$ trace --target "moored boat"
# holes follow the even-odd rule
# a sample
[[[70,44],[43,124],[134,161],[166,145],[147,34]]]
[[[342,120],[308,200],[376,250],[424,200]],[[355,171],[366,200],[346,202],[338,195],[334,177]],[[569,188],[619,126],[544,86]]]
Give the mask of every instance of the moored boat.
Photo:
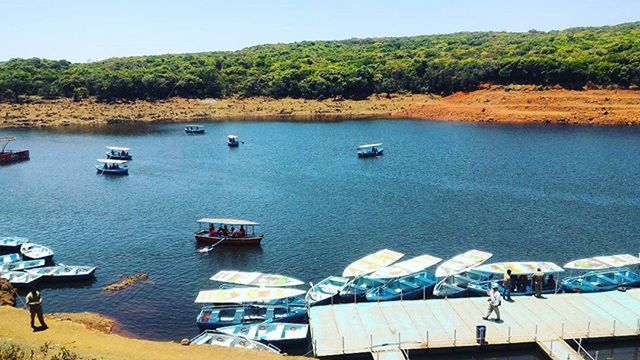
[[[24,270],[27,272],[33,274],[42,275],[46,280],[61,281],[76,281],[87,280],[93,278],[95,274],[96,267],[82,266],[77,266],[60,264],[58,265]]]
[[[120,175],[127,175],[129,170],[126,160],[108,159],[97,159],[98,164],[95,165],[96,169],[99,174]]]
[[[21,245],[30,241],[26,238],[22,237],[9,236],[7,237],[0,237],[0,253],[14,252],[18,252]]]
[[[248,272],[228,270],[221,270],[209,279],[217,282],[235,284],[248,286],[267,287],[287,287],[303,285],[304,283],[297,279],[277,274],[268,274],[257,272]]]
[[[107,151],[105,152],[107,157],[107,159],[122,160],[132,160],[132,156],[130,152],[130,148],[124,147],[111,146],[107,146]]]
[[[21,246],[20,251],[23,257],[28,260],[36,260],[41,259],[46,261],[50,261],[53,258],[54,254],[52,250],[45,246],[33,243],[25,243]]]
[[[350,279],[344,277],[330,276],[313,285],[308,291],[305,296],[305,301],[311,306],[332,303],[337,295],[348,286]]]
[[[5,264],[0,265],[0,271],[19,271],[45,266],[45,260],[40,259],[38,260],[30,260],[13,262]]]
[[[205,134],[205,129],[203,126],[197,125],[187,125],[189,126],[185,126],[185,131],[187,134],[194,135]]]
[[[636,271],[629,269],[640,264],[640,258],[627,254],[618,254],[620,255],[602,256],[577,260],[565,264],[564,267],[573,271],[580,271],[584,273],[566,278],[561,282],[561,290],[567,292],[596,292],[612,290],[618,288],[635,287],[640,285],[640,274]]]
[[[458,255],[440,264],[436,270],[435,275],[438,280],[433,291],[433,296],[444,297],[455,297],[464,296],[467,290],[466,286],[469,282],[474,281],[483,280],[487,276],[482,273],[474,273],[471,269],[487,261],[493,254],[473,249]]]
[[[201,243],[216,245],[218,244],[225,245],[259,245],[265,236],[255,232],[255,228],[260,223],[239,219],[217,218],[203,218],[196,221],[200,227],[194,235],[196,240]],[[203,224],[208,225],[208,228],[202,229]],[[239,225],[238,229],[234,228]],[[216,225],[220,226],[216,229]]]
[[[0,165],[3,165],[25,160],[28,160],[30,157],[29,150],[7,150],[7,147],[10,142],[16,140],[16,138],[12,136],[8,136],[4,137],[0,137]]]
[[[0,256],[0,265],[5,264],[13,263],[17,262],[21,260],[20,254],[14,253],[13,254],[5,255]]]
[[[367,144],[358,146],[357,151],[357,156],[360,158],[365,158],[378,157],[383,155],[384,151],[382,147],[383,143],[377,143],[373,144]]]
[[[272,345],[267,345],[241,337],[225,334],[218,332],[207,330],[190,340],[190,344],[195,345],[209,345],[233,348],[241,348],[247,350],[255,350],[276,353],[280,354],[280,350]]]
[[[0,272],[0,278],[3,278],[9,281],[13,286],[18,287],[24,287],[31,286],[36,284],[42,280],[42,275],[36,275],[25,272],[19,271],[6,271],[4,272]]]
[[[217,331],[231,335],[247,338],[254,341],[264,342],[281,346],[288,346],[306,342],[308,336],[309,328],[309,324],[289,323],[256,323],[258,324],[238,325],[218,328]]]
[[[503,279],[507,270],[511,270],[511,279],[512,286],[510,294],[513,296],[522,295],[532,295],[534,292],[533,275],[538,268],[544,273],[545,279],[542,288],[542,293],[545,294],[555,293],[558,288],[558,275],[564,271],[561,267],[551,262],[540,262],[531,261],[527,262],[504,262],[482,265],[472,269],[476,272],[487,274],[486,278],[478,281],[472,281],[467,284],[467,289],[470,295],[485,296],[491,289],[493,285],[497,285],[500,292],[504,294]]]
[[[387,249],[383,249],[372,254],[366,256],[348,265],[342,273],[342,277],[356,277],[366,275],[374,272],[390,265],[397,261],[404,256],[404,254]]]
[[[248,287],[244,288],[236,288],[209,290],[200,291],[194,303],[221,304],[243,304],[265,302],[281,299],[285,299],[295,297],[306,293],[302,290],[289,288],[265,288]]]
[[[197,317],[196,322],[200,330],[213,329],[228,326],[264,322],[304,322],[307,315],[307,310],[305,306],[285,306],[263,305],[241,305],[239,306],[225,306],[203,307]]]
[[[230,134],[230,135],[227,136],[227,145],[230,147],[239,147],[240,142],[239,144],[238,136]]]

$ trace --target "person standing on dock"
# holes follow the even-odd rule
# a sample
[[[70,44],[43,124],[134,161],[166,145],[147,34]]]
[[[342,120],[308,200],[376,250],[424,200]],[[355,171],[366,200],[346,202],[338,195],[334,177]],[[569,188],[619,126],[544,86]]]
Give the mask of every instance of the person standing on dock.
[[[511,273],[512,273],[511,269],[507,269],[503,279],[503,287],[504,291],[503,295],[505,300],[511,302],[512,300],[510,294],[510,293],[512,289],[512,278]]]
[[[39,291],[35,287],[31,287],[30,291],[26,297],[26,301],[29,307],[30,315],[31,326],[34,331],[37,329],[34,323],[36,314],[40,323],[40,329],[44,329],[48,328],[45,322],[43,317],[42,302],[42,297]]]
[[[533,273],[534,291],[534,295],[538,298],[542,297],[542,287],[544,283],[545,274],[541,271],[541,268],[537,268],[537,271]]]
[[[497,317],[495,321],[501,321],[499,307],[501,304],[501,297],[497,284],[494,284],[491,291],[488,293],[489,297],[488,302],[489,302],[489,306],[487,315],[483,319],[487,321],[489,317],[494,311]]]

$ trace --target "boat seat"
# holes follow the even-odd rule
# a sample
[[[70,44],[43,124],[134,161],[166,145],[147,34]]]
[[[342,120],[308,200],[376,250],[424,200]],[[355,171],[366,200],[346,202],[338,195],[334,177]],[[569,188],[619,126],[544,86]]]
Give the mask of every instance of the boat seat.
[[[242,323],[244,315],[245,314],[244,309],[237,309],[233,318],[233,322],[236,323]]]
[[[271,321],[275,319],[275,309],[273,308],[268,308],[265,315],[265,321]]]

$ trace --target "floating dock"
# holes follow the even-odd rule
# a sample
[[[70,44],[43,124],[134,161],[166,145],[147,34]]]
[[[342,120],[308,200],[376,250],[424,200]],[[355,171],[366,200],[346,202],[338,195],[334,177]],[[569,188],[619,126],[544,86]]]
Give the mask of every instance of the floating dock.
[[[310,313],[310,325],[314,355],[318,357],[339,356],[354,354],[371,354],[374,359],[400,359],[411,350],[445,349],[479,347],[476,337],[476,325],[486,325],[486,345],[499,345],[537,343],[551,359],[579,359],[583,358],[573,349],[583,339],[626,337],[640,335],[640,288],[624,291],[614,291],[586,294],[564,294],[546,295],[540,299],[530,296],[513,297],[513,302],[502,301],[500,322],[483,320],[488,308],[487,298],[480,297],[451,299],[439,299],[331,305],[312,307]]]

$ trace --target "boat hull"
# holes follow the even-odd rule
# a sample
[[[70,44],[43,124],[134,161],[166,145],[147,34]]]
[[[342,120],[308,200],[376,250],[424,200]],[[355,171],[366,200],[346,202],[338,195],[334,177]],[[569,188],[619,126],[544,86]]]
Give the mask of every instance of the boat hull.
[[[239,143],[227,143],[228,147],[234,148],[239,147]]]
[[[358,158],[371,158],[383,156],[384,152],[385,151],[378,151],[374,152],[358,152],[357,154]]]
[[[185,128],[185,132],[190,135],[200,135],[205,134],[205,130],[186,130]]]
[[[29,150],[21,150],[17,151],[8,151],[1,153],[0,154],[0,165],[8,164],[21,161],[28,160],[30,157]]]
[[[128,168],[112,169],[105,169],[101,167],[97,166],[96,165],[97,172],[98,174],[113,175],[128,175]]]
[[[221,245],[231,245],[235,246],[242,245],[259,245],[263,239],[264,235],[252,236],[246,236],[241,238],[225,237],[213,236],[209,235],[207,231],[199,232],[194,234],[195,239],[200,243],[207,244],[216,244],[221,242]]]
[[[306,321],[307,317],[306,307],[279,307],[275,308],[255,306],[248,306],[243,308],[233,309],[232,316],[223,318],[215,313],[218,308],[202,309],[196,320],[196,324],[201,331],[208,330],[213,330],[221,327],[266,322],[301,323]],[[211,316],[217,317],[212,320]],[[274,311],[270,314],[268,313]]]
[[[623,287],[636,287],[640,286],[640,275],[634,272],[627,270],[616,270],[612,271],[601,271],[589,273],[583,275],[571,277],[564,279],[561,284],[561,291],[566,292],[575,292],[584,293],[608,291]]]

